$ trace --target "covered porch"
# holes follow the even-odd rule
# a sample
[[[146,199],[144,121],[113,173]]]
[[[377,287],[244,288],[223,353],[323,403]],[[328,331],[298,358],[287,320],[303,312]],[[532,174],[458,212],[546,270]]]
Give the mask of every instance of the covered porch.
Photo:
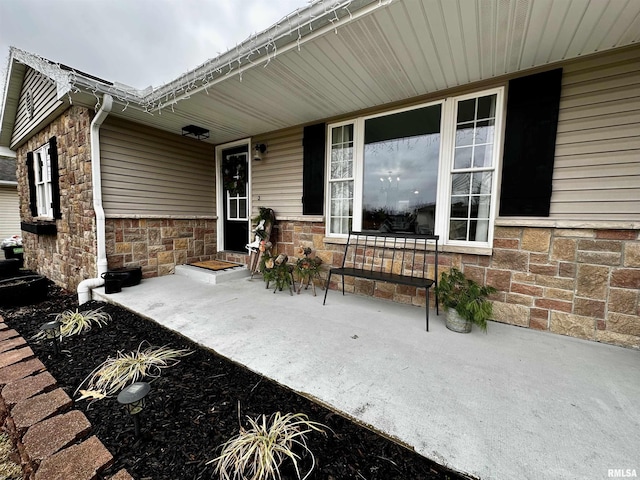
[[[94,290],[94,298],[120,304],[306,396],[311,397],[407,445],[426,457],[483,479],[547,479],[607,478],[611,469],[640,469],[638,462],[640,419],[640,352],[633,350],[491,322],[486,335],[475,329],[470,335],[452,333],[444,327],[444,314],[431,313],[430,331],[426,333],[422,308],[361,296],[330,291],[324,307],[320,292],[315,298],[309,289],[296,296],[265,289],[261,277],[235,279],[228,282],[214,284],[177,274],[143,280],[142,284],[106,296],[102,287]]]

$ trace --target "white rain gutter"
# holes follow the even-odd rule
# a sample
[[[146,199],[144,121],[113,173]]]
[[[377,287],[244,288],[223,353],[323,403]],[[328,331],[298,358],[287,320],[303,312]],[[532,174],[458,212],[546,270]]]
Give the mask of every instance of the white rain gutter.
[[[99,131],[102,124],[111,111],[113,103],[112,95],[104,94],[101,106],[91,123],[90,128],[90,139],[92,170],[93,200],[93,206],[96,218],[97,261],[96,259],[97,278],[91,278],[83,280],[77,287],[79,305],[91,300],[91,289],[104,285],[104,279],[100,276],[106,272],[108,267],[106,251],[105,230],[105,215],[102,203],[102,195],[100,143]]]

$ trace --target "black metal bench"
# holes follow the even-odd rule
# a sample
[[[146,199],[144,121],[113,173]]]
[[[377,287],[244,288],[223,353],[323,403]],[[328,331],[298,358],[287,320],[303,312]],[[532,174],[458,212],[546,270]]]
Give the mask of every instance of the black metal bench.
[[[402,233],[397,232],[391,233],[372,231],[350,231],[348,238],[341,267],[330,268],[328,274],[323,305],[325,304],[332,275],[342,275],[342,291],[344,296],[344,276],[349,276],[372,280],[376,282],[386,282],[411,286],[426,289],[426,330],[429,331],[429,291],[432,286],[437,286],[438,272],[438,246],[439,236],[424,234]],[[433,278],[429,278],[429,265],[433,265]],[[439,314],[437,302],[435,311]]]

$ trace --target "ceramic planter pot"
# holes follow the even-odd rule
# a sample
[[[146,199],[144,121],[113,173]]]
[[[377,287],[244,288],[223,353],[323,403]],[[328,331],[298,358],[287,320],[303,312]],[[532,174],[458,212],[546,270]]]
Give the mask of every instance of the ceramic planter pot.
[[[471,332],[472,327],[472,323],[466,320],[459,315],[455,309],[449,308],[446,313],[446,327],[450,330],[460,333],[467,333]]]

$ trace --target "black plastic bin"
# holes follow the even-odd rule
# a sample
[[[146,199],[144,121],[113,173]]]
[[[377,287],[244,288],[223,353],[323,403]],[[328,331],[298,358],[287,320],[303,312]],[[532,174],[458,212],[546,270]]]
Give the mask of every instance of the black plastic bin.
[[[21,269],[24,264],[23,251],[24,251],[22,246],[8,246],[6,247],[2,247],[4,252],[5,259],[10,259],[17,258],[20,263],[19,265]]]
[[[137,266],[138,267],[126,267],[108,270],[105,274],[116,274],[121,282],[121,287],[127,287],[134,286],[139,284],[142,278],[142,271],[141,267]]]
[[[122,273],[117,273],[108,271],[101,275],[105,282],[104,286],[105,288],[105,294],[111,294],[120,292],[123,285],[123,281],[125,280],[126,274]]]

